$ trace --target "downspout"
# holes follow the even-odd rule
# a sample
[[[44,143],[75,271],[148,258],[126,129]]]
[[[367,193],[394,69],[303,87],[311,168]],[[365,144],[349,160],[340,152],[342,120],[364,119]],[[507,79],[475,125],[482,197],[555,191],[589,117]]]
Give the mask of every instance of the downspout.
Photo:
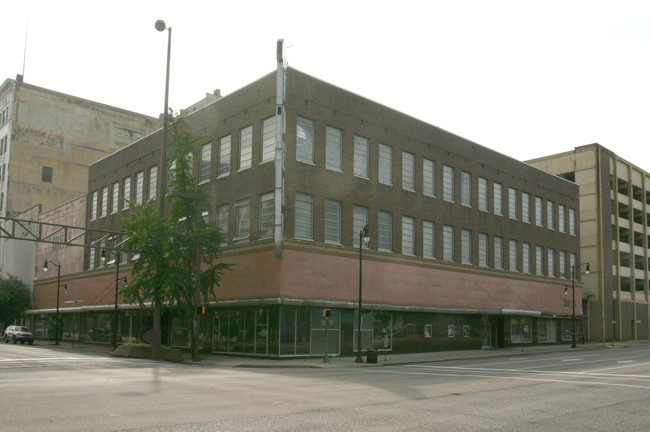
[[[277,259],[282,259],[283,233],[283,217],[282,212],[284,201],[284,155],[285,151],[284,140],[285,125],[286,123],[285,116],[286,72],[286,64],[284,41],[283,39],[278,39],[276,53],[277,61],[276,86],[276,111],[275,115],[276,119],[275,160],[275,180],[274,203],[274,239],[275,255]]]

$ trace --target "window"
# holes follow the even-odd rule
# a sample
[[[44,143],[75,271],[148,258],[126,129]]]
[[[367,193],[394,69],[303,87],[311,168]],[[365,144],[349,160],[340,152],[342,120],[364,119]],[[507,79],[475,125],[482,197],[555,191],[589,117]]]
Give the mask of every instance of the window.
[[[384,211],[379,211],[378,216],[378,249],[388,251],[392,251],[392,214]]]
[[[569,256],[569,271],[571,271],[570,277],[573,278],[573,271],[576,265],[577,259],[577,255],[574,253],[570,253]]]
[[[99,192],[95,191],[91,193],[91,215],[90,219],[91,221],[97,219],[98,198],[98,193]]]
[[[493,184],[493,210],[495,215],[502,215],[503,210],[502,205],[502,184],[495,182]]]
[[[565,278],[569,277],[568,276],[566,270],[566,252],[564,251],[558,251],[558,268],[559,276]]]
[[[423,194],[430,196],[435,196],[435,163],[432,161],[427,159],[423,159]]]
[[[252,159],[252,153],[253,131],[252,126],[248,126],[248,127],[241,129],[239,135],[240,141],[239,164],[238,170],[242,170],[247,169],[251,167]]]
[[[415,191],[415,157],[413,154],[406,152],[402,152],[402,186],[404,190]]]
[[[366,178],[368,177],[368,140],[365,138],[357,136],[354,136],[354,175]]]
[[[201,155],[199,165],[199,183],[211,180],[210,179],[211,169],[211,161],[212,145],[213,144],[209,143],[202,146],[201,151]]]
[[[342,169],[342,130],[327,126],[326,129],[326,168],[341,171]]]
[[[536,274],[539,275],[543,275],[543,250],[542,246],[536,246],[536,252],[535,250],[536,256],[535,255],[536,262]]]
[[[570,208],[569,211],[569,234],[573,236],[577,235],[576,234],[576,213],[575,209]]]
[[[229,134],[228,136],[222,137],[219,141],[219,150],[218,171],[217,176],[223,176],[228,175],[230,172],[231,143],[231,137]]]
[[[229,212],[229,208],[228,204],[224,204],[226,205],[221,205],[217,207],[216,221],[216,225],[223,235],[223,240],[226,244],[228,240],[228,226]]]
[[[123,198],[122,205],[123,210],[124,210],[128,209],[129,203],[131,199],[131,177],[126,177],[123,181]]]
[[[101,202],[99,207],[100,209],[100,217],[106,217],[108,212],[108,187],[106,186],[101,189]]]
[[[435,223],[428,221],[423,221],[423,257],[428,258],[435,258]]]
[[[241,240],[248,239],[250,234],[250,199],[239,200],[235,205],[236,215],[236,227],[235,240]]]
[[[565,206],[560,204],[558,206],[558,228],[559,232],[564,233],[566,232],[565,217],[566,217]]]
[[[513,188],[509,188],[509,198],[508,202],[509,214],[510,219],[516,220],[517,218],[517,190]]]
[[[135,198],[136,204],[142,204],[143,202],[143,196],[144,190],[143,192],[144,184],[144,171],[141,171],[136,174],[136,196]]]
[[[42,182],[51,183],[52,183],[53,175],[53,168],[51,167],[43,166],[42,169]]]
[[[471,231],[466,229],[461,229],[461,262],[464,264],[471,264]]]
[[[447,261],[454,261],[454,226],[444,225],[443,228],[443,259]]]
[[[306,238],[310,239],[313,238],[313,196],[301,193],[296,193],[295,227],[295,237]]]
[[[389,145],[379,144],[379,182],[385,184],[392,185],[392,149]]]
[[[521,198],[522,212],[522,221],[526,223],[530,223],[530,194],[526,193],[527,192],[522,192]]]
[[[543,213],[542,206],[543,202],[541,197],[535,197],[535,221],[537,226],[543,227]]]
[[[509,270],[513,272],[514,272],[518,271],[517,254],[517,241],[513,239],[509,240]]]
[[[469,173],[461,171],[461,204],[464,206],[471,207],[471,176]]]
[[[488,235],[484,233],[479,233],[478,238],[478,265],[482,267],[488,267]]]
[[[120,186],[119,182],[114,182],[112,185],[112,193],[111,210],[111,214],[115,214],[118,212],[119,202],[119,186]]]
[[[341,242],[341,203],[338,201],[327,199],[325,203],[325,241],[340,244]]]
[[[478,181],[478,207],[480,211],[488,212],[488,180],[479,176]]]
[[[276,141],[276,117],[271,117],[264,120],[262,124],[262,132],[261,163],[272,161],[274,160]]]
[[[547,228],[551,230],[555,229],[554,228],[554,205],[552,201],[547,201]]]
[[[368,210],[367,208],[355,205],[353,208],[353,230],[352,234],[353,238],[353,245],[359,247],[359,237],[361,232],[368,223]]]
[[[522,272],[528,274],[530,273],[530,244],[528,243],[523,243],[522,246]]]
[[[274,193],[270,192],[262,195],[260,198],[259,223],[259,238],[267,238],[273,236],[274,228]]]
[[[402,254],[409,255],[415,255],[414,244],[414,220],[412,217],[402,216]]]
[[[443,200],[454,202],[454,168],[450,167],[446,165],[443,165]]]
[[[298,117],[297,122],[296,149],[296,156],[297,160],[310,163],[313,163],[314,128],[314,122],[310,120]]]
[[[89,267],[87,268],[92,269],[96,268],[95,267],[95,248],[93,247],[94,248],[90,248],[89,255],[89,264],[88,262]]]
[[[499,269],[503,269],[503,237],[494,237],[494,268]]]
[[[154,166],[149,168],[149,191],[148,200],[155,200],[156,196],[157,184],[157,166]]]
[[[549,248],[548,250],[547,248],[547,264],[548,276],[552,276],[551,277],[555,276],[555,269],[554,265],[555,261],[554,253],[554,249]]]

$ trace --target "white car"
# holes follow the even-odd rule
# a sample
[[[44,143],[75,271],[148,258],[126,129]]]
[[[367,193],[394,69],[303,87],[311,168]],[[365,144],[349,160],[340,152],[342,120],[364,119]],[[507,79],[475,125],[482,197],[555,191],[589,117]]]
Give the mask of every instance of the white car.
[[[16,325],[11,325],[6,328],[4,332],[4,339],[5,343],[8,343],[10,339],[15,345],[18,342],[24,343],[27,342],[32,346],[34,338],[32,332],[30,332],[28,327]]]

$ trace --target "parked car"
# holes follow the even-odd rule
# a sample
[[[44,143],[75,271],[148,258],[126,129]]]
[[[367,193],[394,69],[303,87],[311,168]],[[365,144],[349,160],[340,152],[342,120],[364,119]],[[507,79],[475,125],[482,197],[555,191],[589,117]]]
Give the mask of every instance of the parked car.
[[[6,328],[4,332],[4,340],[6,344],[11,340],[15,344],[18,342],[24,343],[27,342],[32,346],[34,337],[32,332],[30,332],[28,327],[16,325],[11,325]]]

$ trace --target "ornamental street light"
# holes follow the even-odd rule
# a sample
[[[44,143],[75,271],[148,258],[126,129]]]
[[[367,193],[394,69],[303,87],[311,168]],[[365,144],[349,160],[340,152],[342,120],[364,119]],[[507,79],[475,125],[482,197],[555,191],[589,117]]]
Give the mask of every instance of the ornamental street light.
[[[121,258],[121,253],[118,249],[115,253],[115,258],[107,262],[106,261],[106,265],[116,264],[115,287],[114,309],[113,316],[113,322],[112,324],[113,328],[112,332],[111,341],[112,348],[114,351],[117,347],[118,315],[118,301],[119,281],[120,279],[119,274],[119,270]],[[106,257],[106,250],[101,250],[100,260],[105,261]],[[127,285],[127,278],[125,275],[123,278],[123,286],[126,287]]]
[[[575,296],[575,290],[576,270],[583,265],[586,265],[585,274],[590,274],[590,263],[584,263],[577,266],[575,264],[571,266],[572,278],[572,328],[573,326],[572,343],[571,348],[577,348],[576,341],[576,319]],[[568,294],[565,286],[565,295]]]
[[[59,303],[60,281],[60,277],[61,265],[54,262],[50,260],[45,260],[44,262],[43,269],[46,273],[48,270],[48,263],[56,267],[57,267],[57,288],[56,305],[55,328],[55,338],[54,345],[59,345]]]
[[[366,224],[359,234],[359,289],[358,312],[358,326],[357,349],[357,356],[355,362],[358,363],[363,363],[363,360],[361,350],[361,342],[362,310],[362,256],[363,242],[369,242],[370,237],[369,234],[369,228],[367,224]]]

